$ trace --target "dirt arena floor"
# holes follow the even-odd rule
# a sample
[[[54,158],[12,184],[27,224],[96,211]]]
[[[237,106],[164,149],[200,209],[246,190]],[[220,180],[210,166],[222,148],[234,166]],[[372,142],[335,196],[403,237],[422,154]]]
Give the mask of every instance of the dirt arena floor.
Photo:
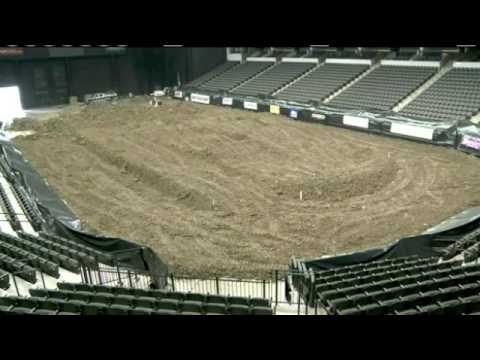
[[[384,244],[404,236],[418,233],[469,207],[480,205],[480,160],[454,150],[331,127],[292,121],[282,116],[167,100],[158,108],[151,107],[143,97],[112,104],[87,105],[83,111],[62,112],[58,117],[42,121],[19,121],[16,129],[34,129],[35,135],[14,139],[17,146],[56,190],[89,228],[151,246],[175,273],[198,276],[218,275],[256,278],[266,276],[273,269],[285,269],[291,256],[311,257],[363,249]]]

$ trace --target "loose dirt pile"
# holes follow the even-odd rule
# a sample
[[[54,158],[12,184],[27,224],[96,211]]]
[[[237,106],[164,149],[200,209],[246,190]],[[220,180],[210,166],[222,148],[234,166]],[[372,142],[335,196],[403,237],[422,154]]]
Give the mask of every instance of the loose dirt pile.
[[[22,129],[36,130],[35,135],[15,139],[17,146],[87,225],[100,231],[151,246],[176,273],[199,276],[222,275],[245,277],[263,277],[273,269],[285,268],[290,256],[314,257],[382,245],[406,235],[418,233],[469,207],[480,205],[479,160],[453,150],[361,133],[349,130],[292,121],[280,116],[167,100],[158,108],[149,106],[146,99],[136,98],[113,104],[94,104],[77,113],[62,112],[56,119],[23,122]]]

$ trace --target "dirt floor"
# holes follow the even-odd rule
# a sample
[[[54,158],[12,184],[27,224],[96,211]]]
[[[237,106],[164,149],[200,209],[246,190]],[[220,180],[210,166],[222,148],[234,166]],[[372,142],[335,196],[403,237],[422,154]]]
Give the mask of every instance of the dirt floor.
[[[286,268],[290,256],[311,257],[363,249],[388,243],[406,235],[416,234],[469,207],[480,205],[479,160],[454,150],[331,127],[292,121],[282,116],[167,100],[158,108],[151,107],[143,97],[112,104],[87,105],[82,111],[63,112],[56,118],[40,121],[20,121],[18,129],[35,129],[36,135],[14,139],[17,146],[87,225],[100,231],[151,246],[175,273],[199,276],[216,275],[247,277],[263,277],[273,269]]]

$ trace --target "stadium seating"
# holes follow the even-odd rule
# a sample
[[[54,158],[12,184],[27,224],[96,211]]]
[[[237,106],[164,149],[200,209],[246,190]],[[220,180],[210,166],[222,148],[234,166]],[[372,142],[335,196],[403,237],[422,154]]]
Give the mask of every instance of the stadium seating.
[[[480,228],[474,230],[470,232],[458,239],[444,250],[443,259],[446,260],[450,260],[456,256],[461,254],[465,251],[472,248],[473,251],[470,251],[468,256],[470,260],[467,261],[473,261],[472,257],[476,254],[476,246],[480,241]]]
[[[33,241],[33,239],[18,238],[4,233],[0,233],[0,240],[5,243],[12,245],[44,259],[53,262],[66,269],[75,273],[79,273],[81,264],[78,259],[84,260],[86,265],[96,266],[95,265],[91,258],[85,258],[83,254],[74,250],[64,247],[61,249],[49,246],[50,244],[42,241],[39,239]]]
[[[210,71],[197,78],[190,82],[185,85],[186,88],[190,88],[197,87],[210,80],[229,70],[235,66],[239,65],[240,63],[239,62],[227,61]]]
[[[188,293],[101,286],[97,285],[63,283],[59,283],[59,290],[39,289],[30,289],[31,298],[19,297],[6,297],[0,298],[0,314],[44,314],[55,315],[67,314],[90,315],[133,315],[140,314],[147,315],[151,314],[164,315],[272,315],[272,309],[269,300],[262,299]]]
[[[12,273],[30,283],[34,284],[36,281],[36,276],[35,269],[23,262],[23,261],[18,260],[0,252],[0,269]]]
[[[39,232],[40,240],[48,240],[54,243],[68,247],[81,253],[87,254],[89,256],[94,258],[97,262],[106,264],[112,266],[116,266],[113,258],[110,254],[95,249],[89,246],[84,245],[79,243],[79,242],[55,235],[43,232]],[[28,239],[36,238],[29,235],[22,232],[18,232],[20,236]]]
[[[326,63],[299,80],[278,93],[276,98],[293,101],[307,102],[312,100],[317,101],[321,101],[368,69],[368,65],[346,64]]]
[[[470,311],[466,307],[452,306],[463,299],[471,297],[476,302],[480,302],[480,265],[462,265],[462,261],[435,262],[438,258],[413,259],[395,265],[375,267],[374,262],[370,264],[370,271],[361,270],[357,271],[345,271],[342,275],[323,272],[316,274],[316,290],[318,298],[326,308],[329,314],[344,315],[370,315],[428,313],[466,313]]]
[[[442,121],[443,120],[463,120],[468,118],[480,111],[480,88],[479,84],[480,78],[480,69],[458,68],[454,68],[449,71],[400,111],[403,115]]]
[[[32,225],[32,226],[36,231],[41,230],[42,220],[38,214],[33,210],[27,195],[26,195],[24,191],[17,183],[13,182],[12,187],[13,192],[17,200],[21,205],[24,210],[25,214]]]
[[[283,62],[267,70],[257,77],[243,84],[232,92],[243,95],[250,95],[255,96],[259,94],[265,95],[269,95],[279,89],[315,66],[315,63],[299,63]]]
[[[10,287],[9,278],[9,274],[0,269],[0,289],[2,289],[6,290]]]
[[[226,91],[231,90],[245,81],[251,78],[260,72],[266,69],[274,64],[273,62],[245,62],[228,70],[224,72],[218,76],[206,82],[199,86],[202,90],[217,91],[221,90]]]
[[[435,74],[436,68],[432,67],[414,66],[398,66],[382,65],[374,70],[334,98],[329,103],[330,105],[346,108],[389,110],[404,98],[410,94],[428,79]]]
[[[2,206],[6,211],[6,215],[11,225],[11,227],[15,230],[20,230],[21,228],[20,222],[11,202],[2,186],[0,186],[0,203]]]

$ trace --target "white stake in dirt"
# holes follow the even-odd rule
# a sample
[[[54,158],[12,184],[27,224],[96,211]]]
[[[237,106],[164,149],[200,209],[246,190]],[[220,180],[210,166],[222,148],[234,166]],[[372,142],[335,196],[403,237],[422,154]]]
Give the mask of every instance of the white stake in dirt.
[[[303,191],[300,191],[299,195],[300,201],[303,201]]]

